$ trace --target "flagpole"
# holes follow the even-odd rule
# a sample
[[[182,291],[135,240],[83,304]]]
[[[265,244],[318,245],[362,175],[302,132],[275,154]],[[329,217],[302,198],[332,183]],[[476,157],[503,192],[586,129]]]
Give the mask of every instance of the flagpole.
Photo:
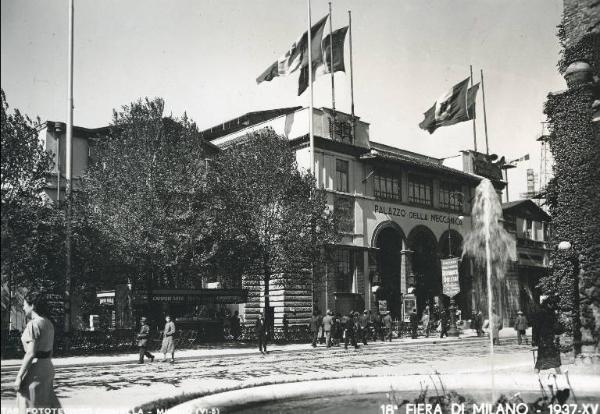
[[[71,206],[72,202],[71,196],[72,188],[72,144],[73,122],[73,64],[74,60],[73,56],[74,50],[74,0],[69,0],[69,6],[68,63],[68,107],[66,131],[66,144],[65,153],[66,163],[65,167],[66,183],[66,235],[65,248],[66,252],[65,273],[64,304],[64,329],[65,333],[70,332],[71,328],[71,214],[72,210]]]
[[[331,74],[332,96],[332,108],[335,119],[335,113],[336,109],[335,102],[335,90],[334,75],[333,64],[334,60],[333,51],[333,47],[332,24],[332,11],[331,2],[329,2],[329,16],[330,38],[329,46],[330,50],[330,62],[329,69]]]
[[[474,149],[474,151],[477,151],[476,131],[476,115],[474,112],[472,120],[473,129]],[[473,86],[473,76],[472,65],[470,65],[470,77],[471,89]]]
[[[308,26],[308,62],[309,84],[310,89],[309,116],[309,128],[310,150],[310,171],[316,178],[315,158],[315,147],[313,129],[313,84],[312,61],[312,34],[311,27],[312,29],[311,16],[311,1],[307,0]]]
[[[351,113],[352,117],[353,135],[352,139],[355,140],[355,115],[354,100],[353,77],[354,70],[353,69],[353,59],[352,36],[352,27],[351,16],[351,12],[349,9],[348,13],[349,21],[349,40],[350,62],[350,66],[351,96]]]
[[[483,71],[482,69],[480,70],[481,78],[482,95],[483,103],[484,122],[484,126],[486,145],[486,154],[489,154],[488,136],[487,123],[486,114],[485,93],[484,82]]]

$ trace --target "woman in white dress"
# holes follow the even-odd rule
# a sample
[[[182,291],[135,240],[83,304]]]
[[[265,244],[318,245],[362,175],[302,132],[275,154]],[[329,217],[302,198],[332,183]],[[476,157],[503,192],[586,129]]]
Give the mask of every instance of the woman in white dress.
[[[17,406],[20,413],[24,413],[33,408],[61,408],[61,405],[54,391],[53,383],[55,372],[51,359],[53,350],[54,332],[53,324],[47,317],[47,307],[46,302],[42,294],[35,292],[29,292],[24,299],[23,308],[26,316],[30,319],[22,335],[21,340],[25,351],[25,355],[14,383],[17,393]]]
[[[162,343],[161,352],[164,356],[163,362],[167,362],[167,354],[170,353],[171,355],[171,359],[170,363],[174,363],[174,354],[175,346],[174,342],[175,326],[174,322],[172,322],[171,318],[168,314],[165,318],[166,322],[163,333],[163,339]]]

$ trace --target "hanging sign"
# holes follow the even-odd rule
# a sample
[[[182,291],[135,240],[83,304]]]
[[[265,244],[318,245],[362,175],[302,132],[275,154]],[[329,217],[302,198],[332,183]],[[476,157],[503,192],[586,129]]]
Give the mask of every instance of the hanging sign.
[[[460,292],[459,275],[459,258],[451,258],[447,259],[441,259],[442,280],[443,288],[443,293],[449,297],[453,297]]]

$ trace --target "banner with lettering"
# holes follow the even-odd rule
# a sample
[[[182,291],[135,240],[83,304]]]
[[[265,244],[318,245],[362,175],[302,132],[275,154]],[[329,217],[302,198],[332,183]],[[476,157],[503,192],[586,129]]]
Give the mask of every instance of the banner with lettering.
[[[460,292],[459,275],[459,258],[451,258],[447,259],[441,259],[442,280],[443,288],[443,293],[449,297],[453,297]]]

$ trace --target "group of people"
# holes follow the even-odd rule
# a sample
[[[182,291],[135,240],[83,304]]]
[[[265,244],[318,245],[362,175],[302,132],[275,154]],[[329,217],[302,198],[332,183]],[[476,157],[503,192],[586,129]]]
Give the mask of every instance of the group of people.
[[[162,335],[163,338],[160,352],[163,353],[163,362],[167,362],[167,353],[171,356],[170,362],[172,365],[175,361],[174,357],[175,347],[174,337],[176,330],[175,324],[172,320],[170,315],[166,315],[164,329]],[[144,364],[144,357],[148,358],[152,363],[156,357],[148,351],[148,343],[150,336],[150,326],[148,325],[146,317],[142,317],[140,330],[137,336],[137,343],[139,351],[139,357],[138,364]]]
[[[312,346],[316,347],[321,337],[327,347],[338,346],[343,342],[346,350],[350,344],[356,348],[360,347],[357,343],[362,342],[365,346],[370,339],[392,340],[393,323],[392,318],[389,312],[379,313],[374,314],[368,310],[364,310],[361,316],[360,312],[350,311],[345,316],[339,313],[333,314],[329,309],[325,316],[321,316],[319,312],[315,311],[311,318],[310,325],[310,329],[312,336]]]

